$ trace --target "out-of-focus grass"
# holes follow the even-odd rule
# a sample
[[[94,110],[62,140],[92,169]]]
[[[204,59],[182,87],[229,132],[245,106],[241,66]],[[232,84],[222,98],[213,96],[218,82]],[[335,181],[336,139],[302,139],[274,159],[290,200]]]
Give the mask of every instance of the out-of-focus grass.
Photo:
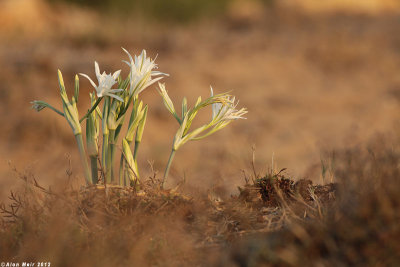
[[[145,1],[135,0],[102,0],[98,1],[94,0],[47,0],[52,3],[59,2],[66,2],[82,6],[87,6],[102,11],[106,10],[124,14],[131,14],[134,16],[145,17],[152,20],[174,22],[182,23],[192,21],[205,16],[216,16],[225,14],[230,4],[234,3],[234,0],[204,0],[200,1],[196,0],[171,0],[167,1],[163,0],[149,0]],[[256,0],[249,0],[253,1],[271,4],[273,0],[264,0],[260,1]]]
[[[245,239],[238,243],[231,253],[229,264],[236,264],[240,266],[399,266],[400,233],[399,216],[400,207],[399,166],[400,154],[396,142],[381,141],[388,136],[380,136],[372,145],[348,150],[337,153],[335,173],[338,183],[338,192],[333,207],[320,206],[317,218],[309,219],[304,208],[304,216],[290,219],[288,225],[280,231],[269,233],[262,235],[257,234]],[[292,206],[289,210],[295,210]]]

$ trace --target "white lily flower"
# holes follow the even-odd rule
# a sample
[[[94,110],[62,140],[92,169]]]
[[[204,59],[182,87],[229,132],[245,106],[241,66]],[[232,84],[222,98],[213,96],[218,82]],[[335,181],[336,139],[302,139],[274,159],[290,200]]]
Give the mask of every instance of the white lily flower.
[[[157,71],[152,70],[157,68],[157,64],[155,64],[155,60],[151,60],[150,58],[146,56],[146,50],[142,50],[142,53],[138,56],[135,55],[133,59],[129,52],[126,49],[122,48],[128,56],[130,60],[129,62],[123,60],[130,68],[130,94],[135,96],[139,94],[148,87],[154,83],[162,79],[164,77],[157,77],[153,79],[152,77],[163,75],[168,76],[170,75]]]
[[[231,97],[227,96],[225,96],[225,103],[221,103],[217,102],[212,104],[212,120],[214,120],[220,122],[226,122],[239,119],[246,119],[246,118],[242,116],[247,113],[247,110],[244,108],[237,110],[236,107],[238,104],[238,102],[235,103],[235,97]],[[214,88],[210,87],[211,92],[211,96],[213,96],[213,89]]]
[[[121,70],[114,72],[114,74],[106,74],[104,71],[101,75],[98,63],[95,60],[95,71],[97,79],[99,84],[97,86],[93,81],[88,75],[81,73],[79,74],[82,76],[88,79],[92,85],[95,89],[98,97],[102,97],[107,96],[112,97],[122,102],[123,102],[123,99],[115,94],[116,93],[123,91],[123,89],[111,89],[112,86],[118,82],[116,81],[120,74]]]

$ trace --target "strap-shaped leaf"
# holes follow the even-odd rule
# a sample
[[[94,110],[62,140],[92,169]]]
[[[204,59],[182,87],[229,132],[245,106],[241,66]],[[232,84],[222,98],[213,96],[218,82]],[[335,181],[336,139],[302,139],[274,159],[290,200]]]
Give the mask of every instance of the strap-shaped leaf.
[[[137,169],[137,164],[134,159],[128,142],[124,137],[123,142],[123,154],[125,158],[127,165],[128,165],[126,170],[129,178],[132,182],[137,182],[139,177],[138,168]]]

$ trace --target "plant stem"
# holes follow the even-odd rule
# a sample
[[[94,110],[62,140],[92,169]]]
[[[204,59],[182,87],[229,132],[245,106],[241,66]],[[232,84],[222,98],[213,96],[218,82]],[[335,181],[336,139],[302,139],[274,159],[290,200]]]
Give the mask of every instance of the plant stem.
[[[78,145],[78,147],[80,154],[81,160],[84,168],[84,172],[87,184],[92,184],[92,179],[87,160],[83,142],[82,135],[81,133],[75,135],[76,140]]]
[[[133,156],[135,161],[136,161],[137,157],[137,155],[140,143],[142,142],[138,141],[135,141],[134,154]]]
[[[161,187],[164,188],[164,186],[166,179],[168,176],[171,164],[175,154],[176,150],[172,149],[167,165],[165,171],[164,176],[163,178]]]
[[[108,147],[109,139],[109,132],[108,125],[107,125],[109,109],[110,101],[109,97],[106,97],[105,100],[103,107],[102,126],[103,137],[102,154],[102,165],[104,173],[104,184],[112,182],[108,180],[108,175],[109,171],[107,163],[108,151],[109,145]]]
[[[113,180],[113,169],[114,149],[115,143],[114,145],[115,139],[114,141],[115,135],[115,130],[110,130],[109,138],[108,143],[109,141],[108,145],[109,147],[107,153],[107,165],[108,173],[106,174],[107,180],[107,181],[112,182]]]
[[[106,183],[110,183],[111,181],[108,180],[108,172],[109,172],[107,163],[108,145],[109,134],[107,133],[105,134],[103,134],[103,138],[102,153],[102,164],[104,171],[104,173],[107,178],[104,182]]]
[[[112,143],[112,149],[111,153],[112,162],[114,162],[115,156],[117,149],[116,145],[118,142],[118,141],[120,130],[121,127],[117,127],[117,129],[115,131],[114,137]],[[114,177],[114,172],[113,170],[112,176]]]
[[[119,173],[119,185],[122,186],[126,186],[125,181],[124,167],[125,161],[123,154],[121,154],[120,164]]]
[[[96,101],[94,105],[92,107],[79,121],[80,123],[85,119],[94,111],[101,101],[103,97],[99,97]]]
[[[53,107],[49,105],[47,107],[54,111],[55,112],[63,117],[65,117],[64,113]]]
[[[90,156],[91,167],[92,177],[93,184],[97,184],[98,180],[98,171],[97,160],[97,156]]]

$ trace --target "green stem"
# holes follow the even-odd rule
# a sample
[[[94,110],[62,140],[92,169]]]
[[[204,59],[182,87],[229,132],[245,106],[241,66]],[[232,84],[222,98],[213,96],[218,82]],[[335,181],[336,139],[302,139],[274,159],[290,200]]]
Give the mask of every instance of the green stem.
[[[47,107],[54,111],[58,114],[62,116],[63,117],[65,117],[64,113],[53,107],[49,105]]]
[[[165,171],[164,176],[163,178],[161,187],[164,188],[164,186],[166,179],[168,176],[171,164],[172,164],[172,161],[174,157],[176,150],[173,149],[171,152],[167,165]]]
[[[112,162],[114,162],[115,155],[117,150],[116,147],[117,149],[116,145],[118,142],[120,130],[118,130],[122,127],[118,127],[116,131],[115,132],[113,143],[112,150]]]
[[[104,182],[105,184],[111,182],[105,177],[108,177],[109,170],[107,165],[108,151],[109,145],[108,147],[109,141],[109,131],[107,123],[108,119],[109,109],[110,103],[110,99],[109,97],[105,97],[104,106],[103,104],[102,124],[103,139],[102,150],[102,164],[104,176]]]
[[[97,156],[90,156],[91,170],[92,174],[92,178],[93,184],[97,184],[98,180],[98,169],[97,160]]]
[[[142,142],[138,141],[135,141],[134,154],[133,156],[135,161],[136,161],[137,157],[137,155],[140,143]]]
[[[96,101],[94,105],[92,107],[79,121],[80,123],[85,119],[94,111],[101,101],[103,97],[99,97]]]
[[[108,172],[109,172],[107,164],[108,145],[109,134],[107,133],[108,134],[103,134],[103,138],[102,153],[102,168],[103,166],[105,176],[108,177]],[[111,181],[106,180],[105,182],[109,183]]]
[[[107,181],[112,182],[113,180],[113,164],[115,145],[115,139],[114,141],[115,135],[115,130],[110,130],[109,139],[109,147],[107,153],[107,167],[108,171],[106,175],[107,179]]]
[[[87,184],[92,184],[92,179],[87,160],[83,142],[82,135],[81,133],[77,134],[75,136],[78,146],[82,163],[83,163],[84,171],[85,176]]]
[[[121,154],[120,164],[119,173],[119,185],[122,186],[126,186],[125,182],[124,167],[125,160],[123,154]]]

